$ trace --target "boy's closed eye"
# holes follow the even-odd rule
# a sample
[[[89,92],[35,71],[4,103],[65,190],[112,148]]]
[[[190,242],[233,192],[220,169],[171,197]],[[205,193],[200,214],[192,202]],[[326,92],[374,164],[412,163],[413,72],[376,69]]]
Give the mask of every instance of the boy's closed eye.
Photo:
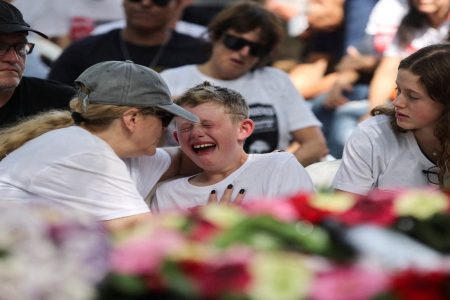
[[[193,130],[194,126],[200,126],[200,127],[205,129],[214,127],[214,124],[211,122],[207,121],[203,121],[198,124],[188,123],[184,123],[179,125],[176,130],[180,133],[182,133],[189,132]]]

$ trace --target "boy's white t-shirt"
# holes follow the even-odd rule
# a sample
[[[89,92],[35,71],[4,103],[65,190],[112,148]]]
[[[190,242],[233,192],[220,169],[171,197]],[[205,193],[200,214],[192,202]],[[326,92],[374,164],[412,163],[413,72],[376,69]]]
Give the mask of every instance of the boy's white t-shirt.
[[[155,155],[122,160],[118,157],[110,146],[106,142],[78,126],[72,126],[51,131],[29,141],[11,153],[0,162],[0,199],[4,201],[23,201],[44,200],[57,202],[69,207],[85,211],[95,216],[101,220],[108,220],[148,212],[149,208],[144,200],[145,197],[170,165],[171,159],[167,152],[158,149]]]
[[[245,195],[244,202],[261,199],[269,200],[273,200],[279,197],[291,195],[301,191],[310,192],[314,191],[313,182],[306,171],[297,160],[293,154],[286,152],[274,152],[265,154],[250,154],[246,162],[239,168],[223,180],[215,184],[207,186],[195,186],[188,182],[189,177],[180,178],[164,182],[157,189],[151,204],[152,211],[184,210],[193,207],[206,204],[211,191],[215,189],[219,200],[229,184],[234,185],[232,199],[235,199],[240,189],[245,189]]]
[[[246,140],[246,152],[255,153],[270,152],[276,149],[286,149],[291,141],[290,132],[301,129],[314,126],[321,126],[321,124],[312,112],[310,107],[306,103],[304,99],[298,92],[285,72],[271,67],[265,67],[257,69],[233,80],[220,80],[205,75],[199,71],[195,64],[164,70],[161,75],[169,87],[171,94],[175,97],[179,96],[192,87],[207,81],[213,84],[232,89],[242,94],[250,108],[250,115],[255,123],[255,132]]]
[[[372,189],[377,188],[385,190],[393,190],[399,188],[424,187],[429,185],[427,177],[422,171],[430,168],[435,165],[422,153],[412,132],[408,131],[404,133],[394,133],[388,116],[383,115],[381,116],[376,116],[360,123],[348,140],[344,149],[342,161],[332,184],[334,188],[341,190],[358,194],[366,194]],[[438,186],[432,185],[435,189]]]

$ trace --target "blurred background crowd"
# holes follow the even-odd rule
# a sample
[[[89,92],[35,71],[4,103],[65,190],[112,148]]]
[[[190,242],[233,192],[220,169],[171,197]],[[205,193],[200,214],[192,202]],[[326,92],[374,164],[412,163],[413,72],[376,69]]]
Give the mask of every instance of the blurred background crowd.
[[[250,72],[264,65],[279,69],[286,73],[297,92],[299,106],[303,110],[310,110],[320,123],[315,121],[294,127],[279,125],[272,132],[276,135],[289,135],[289,143],[277,143],[272,147],[258,145],[245,150],[252,152],[269,152],[276,148],[295,152],[302,148],[307,149],[309,133],[317,143],[312,150],[315,155],[303,153],[306,159],[300,162],[306,165],[319,160],[341,158],[345,142],[358,123],[366,118],[371,109],[394,98],[396,71],[400,60],[422,47],[449,39],[449,0],[433,1],[405,0],[260,0],[258,2],[281,19],[284,33],[281,39],[272,45],[268,56],[244,70]],[[14,0],[8,1],[20,9],[30,26],[48,35],[49,39],[32,34],[27,38],[37,45],[26,61],[25,75],[49,79],[72,85],[75,78],[87,67],[104,60],[131,60],[137,63],[149,66],[159,72],[169,69],[195,64],[201,66],[214,56],[214,42],[208,27],[215,16],[234,0],[217,0],[43,0],[39,1]],[[319,128],[320,133],[303,131],[300,135],[297,130],[311,127]],[[283,122],[287,115],[280,112],[275,122]],[[234,80],[246,72],[232,78],[210,76],[222,80]],[[234,45],[237,53],[247,47]],[[246,98],[251,104],[256,100]]]

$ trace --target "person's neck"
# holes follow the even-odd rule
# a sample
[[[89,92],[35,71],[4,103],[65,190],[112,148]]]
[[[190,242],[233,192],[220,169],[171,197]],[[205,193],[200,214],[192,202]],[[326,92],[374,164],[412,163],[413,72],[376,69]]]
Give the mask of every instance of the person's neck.
[[[121,34],[121,38],[126,42],[138,45],[149,46],[155,46],[160,45],[166,43],[170,39],[172,31],[169,29],[152,32],[135,30],[127,27],[122,30]]]
[[[450,15],[450,14],[448,6],[447,8],[443,8],[439,11],[433,14],[428,17],[432,27],[435,28],[439,28],[445,21],[449,19]]]
[[[193,177],[189,179],[190,183],[197,186],[206,186],[214,184],[220,182],[226,178],[238,169],[243,165],[244,165],[247,160],[249,155],[243,151],[235,162],[228,166],[219,170],[205,170]]]
[[[14,92],[14,89],[9,89],[7,90],[1,90],[0,93],[0,108],[1,108],[6,105],[11,98]]]
[[[224,80],[232,80],[237,79],[225,76],[218,71],[211,59],[206,62],[197,66],[199,71],[205,75],[215,79]]]
[[[426,156],[433,160],[434,163],[437,158],[437,155],[441,152],[442,148],[441,144],[437,138],[434,134],[434,132],[428,132],[423,130],[421,131],[414,131],[414,135],[419,146],[419,147]]]
[[[127,140],[126,138],[123,138],[123,131],[118,128],[117,124],[112,124],[109,128],[97,130],[81,125],[80,126],[94,135],[101,139],[105,142],[111,147],[118,157],[123,158],[128,157],[130,153],[129,152]]]

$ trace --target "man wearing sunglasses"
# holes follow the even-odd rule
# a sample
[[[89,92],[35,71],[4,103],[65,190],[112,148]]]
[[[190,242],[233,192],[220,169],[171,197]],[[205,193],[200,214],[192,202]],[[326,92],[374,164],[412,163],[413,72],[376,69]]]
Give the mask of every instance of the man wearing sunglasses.
[[[295,152],[297,159],[305,166],[322,159],[328,153],[325,140],[320,128],[321,124],[314,116],[302,97],[297,91],[286,74],[279,70],[266,65],[282,37],[282,26],[279,19],[275,15],[256,3],[250,2],[233,4],[216,15],[208,27],[209,36],[212,42],[212,54],[206,63],[198,65],[190,65],[164,71],[162,75],[171,90],[172,95],[179,96],[186,90],[200,82],[208,81],[216,85],[226,87],[240,92],[246,100],[250,109],[250,118],[255,122],[255,131],[246,141],[244,148],[247,153],[262,153],[269,152],[279,149],[286,150],[292,140],[297,141],[301,146]]]
[[[53,64],[50,72],[49,78],[69,84],[73,84],[74,79],[85,69],[101,61],[114,60],[130,60],[135,63],[149,67],[157,71],[189,64],[204,62],[208,56],[208,44],[204,40],[176,32],[172,30],[173,21],[178,16],[178,12],[183,4],[181,0],[123,0],[123,6],[126,18],[126,26],[122,29],[114,29],[106,33],[88,37],[72,43]]]
[[[23,118],[51,108],[68,108],[68,103],[75,93],[74,89],[56,82],[30,77],[23,77],[27,55],[33,51],[34,44],[27,41],[28,32],[34,32],[46,38],[44,34],[31,28],[23,19],[21,12],[14,6],[6,1],[0,0],[0,128]]]

